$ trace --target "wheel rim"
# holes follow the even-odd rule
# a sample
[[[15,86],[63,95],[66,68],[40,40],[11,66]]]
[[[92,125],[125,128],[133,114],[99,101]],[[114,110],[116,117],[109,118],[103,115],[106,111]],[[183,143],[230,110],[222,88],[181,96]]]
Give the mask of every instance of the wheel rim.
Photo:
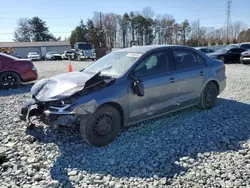
[[[3,76],[1,81],[2,81],[3,86],[15,86],[17,84],[17,80],[16,76],[15,76],[12,74],[7,74]]]
[[[205,93],[205,100],[207,104],[209,104],[214,102],[215,94],[214,90],[212,89],[207,89]]]
[[[103,115],[100,115],[97,119],[95,123],[94,130],[94,132],[97,136],[102,137],[109,135],[112,131],[114,126],[114,122],[112,117],[110,115],[106,114],[101,114]]]

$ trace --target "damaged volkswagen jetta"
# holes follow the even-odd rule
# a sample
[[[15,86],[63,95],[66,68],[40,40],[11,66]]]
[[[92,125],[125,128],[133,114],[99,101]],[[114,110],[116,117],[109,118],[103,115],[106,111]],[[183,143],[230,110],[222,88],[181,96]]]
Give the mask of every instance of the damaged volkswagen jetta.
[[[97,147],[106,146],[116,139],[123,127],[148,119],[189,107],[193,106],[197,106],[203,109],[210,109],[215,105],[217,97],[226,87],[226,81],[225,66],[223,62],[212,59],[192,47],[173,45],[154,45],[152,46],[137,46],[118,50],[111,52],[79,72],[72,72],[56,75],[50,78],[46,78],[39,81],[31,88],[32,97],[25,102],[21,110],[20,119],[31,124],[31,118],[36,117],[44,123],[48,125],[65,126],[77,126],[84,140],[89,144]]]

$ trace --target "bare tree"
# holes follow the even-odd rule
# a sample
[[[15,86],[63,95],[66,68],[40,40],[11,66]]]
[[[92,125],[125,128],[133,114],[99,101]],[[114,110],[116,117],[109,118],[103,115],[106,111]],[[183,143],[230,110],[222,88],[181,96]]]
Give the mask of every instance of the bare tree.
[[[144,9],[143,7],[142,14],[145,18],[153,18],[155,14],[151,7],[145,7]]]
[[[29,19],[25,18],[22,18],[18,19],[17,23],[17,27],[14,32],[14,39],[12,39],[16,42],[30,42],[31,40],[31,32],[30,28]]]
[[[118,23],[118,18],[117,20],[118,16],[116,14],[112,13],[108,13],[103,16],[103,27],[106,34],[107,45],[109,48],[113,48],[116,40],[117,27]]]
[[[238,22],[233,22],[235,23],[231,24],[230,29],[230,38],[232,42],[237,42],[237,39],[239,35],[242,31],[246,30],[247,28],[246,24],[242,23],[244,22],[236,21]]]

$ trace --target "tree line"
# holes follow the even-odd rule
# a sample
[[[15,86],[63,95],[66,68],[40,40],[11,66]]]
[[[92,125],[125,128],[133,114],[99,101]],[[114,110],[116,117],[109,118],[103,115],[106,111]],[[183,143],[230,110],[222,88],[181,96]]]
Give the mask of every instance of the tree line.
[[[22,18],[18,19],[17,23],[17,27],[14,32],[14,39],[12,39],[16,42],[22,42],[41,41],[56,41],[60,40],[60,36],[59,38],[56,38],[53,34],[49,32],[49,28],[46,25],[46,21],[45,21],[40,18],[36,16],[29,19],[27,18]]]
[[[224,27],[218,28],[201,26],[200,21],[199,20],[195,21],[184,20],[178,23],[172,15],[165,14],[161,15],[156,15],[150,7],[146,7],[140,11],[132,11],[128,13],[127,12],[122,15],[114,13],[108,13],[94,12],[93,17],[85,22],[80,20],[79,24],[73,29],[68,39],[73,47],[75,42],[88,42],[100,47],[114,48],[129,47],[131,41],[137,41],[140,45],[163,44],[179,44],[193,46],[221,45],[226,44],[244,42],[250,42],[250,29],[243,22],[237,21],[232,23],[228,28]],[[49,33],[48,27],[46,27],[46,22],[37,17],[31,19],[19,20],[18,26],[14,34],[14,41],[38,41],[57,40],[53,35]]]

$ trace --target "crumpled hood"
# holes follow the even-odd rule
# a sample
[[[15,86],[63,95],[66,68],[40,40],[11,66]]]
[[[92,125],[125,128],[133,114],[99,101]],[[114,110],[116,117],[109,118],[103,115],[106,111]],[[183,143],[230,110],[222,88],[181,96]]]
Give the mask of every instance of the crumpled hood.
[[[35,84],[31,89],[31,94],[36,97],[37,100],[42,101],[49,101],[62,99],[72,95],[77,92],[84,88],[86,82],[96,75],[96,74],[92,73],[80,72],[69,72],[71,73],[66,73],[57,75],[50,78],[46,78],[42,79]]]

